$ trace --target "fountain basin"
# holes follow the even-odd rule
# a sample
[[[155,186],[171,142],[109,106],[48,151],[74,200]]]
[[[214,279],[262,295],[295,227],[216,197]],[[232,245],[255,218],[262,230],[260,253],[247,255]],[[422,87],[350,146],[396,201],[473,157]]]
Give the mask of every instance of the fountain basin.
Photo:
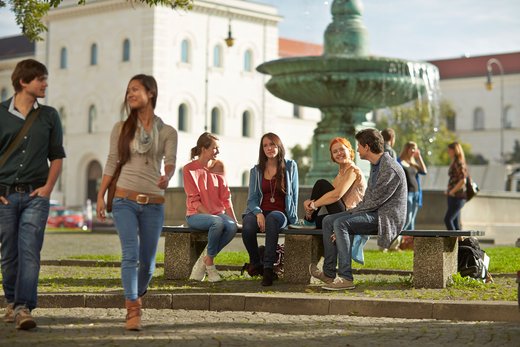
[[[370,110],[376,108],[399,105],[417,98],[427,90],[427,85],[430,81],[432,74],[437,74],[437,68],[431,64],[422,62],[413,62],[401,59],[370,56],[357,57],[324,55],[306,57],[286,58],[264,63],[257,67],[257,71],[273,76],[266,84],[267,89],[274,95],[289,102],[303,106],[321,108],[343,106],[354,108]]]

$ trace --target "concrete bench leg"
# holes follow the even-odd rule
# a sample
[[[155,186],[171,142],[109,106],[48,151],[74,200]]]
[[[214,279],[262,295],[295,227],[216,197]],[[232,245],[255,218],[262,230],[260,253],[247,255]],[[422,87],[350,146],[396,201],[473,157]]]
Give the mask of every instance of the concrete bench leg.
[[[165,237],[164,276],[167,279],[188,279],[195,263],[203,251],[207,244],[207,234],[175,233],[167,233]]]
[[[414,286],[417,288],[445,288],[452,280],[452,275],[457,272],[458,242],[456,237],[414,237],[414,259],[413,276]]]
[[[308,284],[310,281],[310,275],[308,270],[309,264],[313,263],[317,264],[323,254],[323,247],[322,236],[318,235],[295,235],[287,234],[285,237],[284,273],[284,281],[291,283],[303,283]]]

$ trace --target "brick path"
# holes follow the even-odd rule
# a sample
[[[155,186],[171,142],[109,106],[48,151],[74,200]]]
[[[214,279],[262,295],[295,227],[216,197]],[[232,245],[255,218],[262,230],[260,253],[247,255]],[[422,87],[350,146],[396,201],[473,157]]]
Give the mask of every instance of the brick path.
[[[413,320],[389,318],[375,318],[340,316],[295,316],[255,312],[222,312],[146,309],[143,318],[144,329],[140,332],[127,332],[123,329],[124,311],[120,309],[38,309],[34,311],[39,327],[30,332],[14,330],[14,325],[0,322],[0,346],[129,346],[288,346],[292,347],[317,346],[422,346],[517,346],[520,339],[520,326],[516,323],[484,322],[461,322],[430,320]]]

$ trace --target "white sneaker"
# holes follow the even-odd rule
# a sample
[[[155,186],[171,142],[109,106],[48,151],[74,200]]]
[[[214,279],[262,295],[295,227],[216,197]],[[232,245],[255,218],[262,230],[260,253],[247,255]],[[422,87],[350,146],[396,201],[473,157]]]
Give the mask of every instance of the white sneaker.
[[[205,248],[200,256],[194,265],[190,276],[189,278],[190,280],[203,281],[206,271],[206,267],[203,261],[204,258],[207,253],[207,248]]]
[[[211,282],[218,282],[222,281],[222,279],[220,275],[216,269],[215,265],[210,265],[212,266],[206,266],[207,278],[208,281]]]

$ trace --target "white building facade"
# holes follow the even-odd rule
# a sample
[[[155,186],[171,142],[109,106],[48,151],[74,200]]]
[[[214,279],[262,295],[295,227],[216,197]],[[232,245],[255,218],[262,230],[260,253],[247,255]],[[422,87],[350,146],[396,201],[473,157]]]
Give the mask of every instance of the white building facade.
[[[474,154],[480,154],[492,165],[498,165],[503,164],[503,158],[507,159],[513,151],[515,141],[520,141],[520,52],[515,52],[473,57],[468,57],[431,61],[429,62],[439,67],[442,97],[453,105],[456,114],[455,121],[451,126],[463,142],[470,144]],[[486,90],[487,72],[488,63],[491,69],[492,90]],[[496,59],[503,69],[503,75],[497,63],[489,63],[491,59]],[[501,110],[503,106],[503,114]]]
[[[289,148],[297,144],[304,146],[310,143],[315,126],[320,117],[319,110],[304,108],[295,113],[295,106],[273,97],[264,87],[268,77],[256,72],[255,67],[260,63],[279,58],[278,23],[281,19],[274,7],[238,0],[196,1],[192,12],[177,11],[164,7],[152,8],[123,0],[106,0],[90,1],[84,6],[76,5],[77,1],[66,1],[58,8],[51,11],[47,17],[48,32],[44,36],[44,41],[36,43],[34,57],[49,68],[49,86],[45,102],[59,110],[64,128],[64,141],[67,154],[62,175],[54,197],[67,205],[82,205],[87,198],[94,199],[108,152],[110,131],[116,122],[123,119],[122,105],[128,80],[138,73],[151,74],[157,79],[159,90],[156,114],[178,130],[179,140],[176,172],[169,186],[182,186],[181,167],[189,161],[189,152],[202,132],[209,131],[220,137],[221,157],[225,164],[230,186],[247,185],[249,169],[257,162],[260,137],[267,132],[274,132],[280,136],[290,156]],[[0,89],[10,96],[12,92],[10,76],[15,64],[26,56],[0,60]],[[227,47],[225,40],[230,27],[235,41],[233,47]]]

